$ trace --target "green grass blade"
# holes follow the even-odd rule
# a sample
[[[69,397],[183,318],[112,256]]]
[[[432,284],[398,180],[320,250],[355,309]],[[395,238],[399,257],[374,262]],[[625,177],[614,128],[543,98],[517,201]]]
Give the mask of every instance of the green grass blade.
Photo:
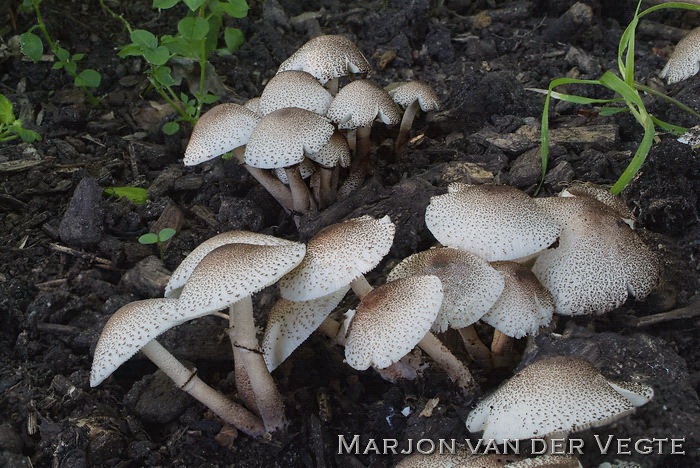
[[[654,124],[651,118],[647,115],[643,125],[645,133],[641,142],[631,162],[610,190],[611,193],[615,195],[619,194],[631,181],[640,169],[646,158],[650,150],[653,143],[654,133]]]

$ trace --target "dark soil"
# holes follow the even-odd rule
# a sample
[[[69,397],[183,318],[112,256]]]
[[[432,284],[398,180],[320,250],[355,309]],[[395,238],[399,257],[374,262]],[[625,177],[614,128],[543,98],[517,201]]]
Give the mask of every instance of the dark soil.
[[[69,50],[87,54],[82,64],[102,72],[101,107],[91,107],[62,71],[51,70],[51,61],[32,63],[13,53],[14,36],[28,30],[35,18],[8,5],[0,6],[0,91],[14,102],[16,115],[44,137],[41,142],[0,144],[0,466],[69,467],[92,466],[390,466],[402,459],[402,455],[338,455],[338,435],[380,439],[469,438],[464,422],[473,399],[461,396],[440,370],[429,369],[419,380],[392,385],[371,372],[357,372],[344,364],[342,351],[316,335],[273,374],[286,400],[290,427],[270,440],[255,440],[241,433],[231,441],[220,435],[222,422],[159,375],[138,355],[96,389],[88,384],[93,345],[110,314],[129,301],[161,295],[166,277],[198,243],[225,230],[246,229],[304,241],[324,226],[360,215],[389,216],[397,225],[396,241],[388,257],[368,278],[375,285],[382,283],[389,268],[402,258],[434,244],[422,217],[430,196],[444,192],[449,182],[510,183],[533,194],[539,171],[535,140],[544,97],[525,88],[544,88],[555,77],[597,78],[602,71],[615,68],[617,42],[632,13],[635,2],[584,0],[593,14],[582,24],[566,20],[565,13],[574,2],[538,0],[515,2],[495,0],[397,0],[364,2],[264,0],[252,2],[249,18],[230,22],[244,30],[246,43],[232,56],[211,59],[228,90],[223,100],[241,103],[258,94],[283,60],[310,38],[321,33],[344,34],[355,41],[375,67],[371,78],[383,85],[417,78],[431,83],[442,99],[444,110],[418,119],[407,158],[393,164],[389,145],[397,130],[376,125],[373,177],[352,197],[302,221],[301,230],[240,166],[221,160],[186,169],[181,161],[190,128],[168,138],[159,129],[170,118],[157,112],[158,96],[148,91],[141,59],[118,59],[113,48],[129,41],[122,24],[105,14],[96,2],[46,2],[41,6],[50,32]],[[586,467],[617,459],[637,461],[645,466],[700,466],[700,318],[686,318],[638,328],[636,318],[683,307],[698,293],[700,242],[697,200],[700,184],[698,152],[661,133],[641,173],[622,194],[639,220],[638,232],[664,261],[663,283],[649,298],[596,318],[560,319],[557,334],[543,334],[526,351],[525,361],[548,355],[575,355],[588,359],[610,377],[635,379],[654,387],[656,398],[631,416],[594,432],[630,438],[685,438],[685,456],[664,454],[602,455],[594,448],[591,430],[580,435],[591,444],[581,460]],[[554,102],[552,128],[591,128],[600,133],[593,142],[567,141],[554,144],[543,195],[551,195],[574,180],[613,183],[633,154],[642,132],[631,116],[598,117],[589,107]],[[207,317],[166,332],[161,342],[183,360],[196,364],[202,379],[224,392],[233,392],[231,360],[219,317]],[[653,25],[637,36],[637,78],[653,86],[665,86],[656,77],[678,38]],[[158,14],[147,0],[109,3],[135,26],[161,34],[173,32],[183,6]],[[166,209],[181,213],[181,227],[159,261],[154,247],[138,244],[137,238],[150,230]],[[149,188],[149,202],[140,206],[102,196],[102,189],[113,185]],[[699,76],[665,89],[700,111]],[[651,113],[686,127],[699,123],[662,102],[647,98]],[[686,30],[698,25],[698,15],[674,12],[651,15],[649,19]],[[484,372],[472,367],[486,393],[508,377],[511,372]],[[261,324],[274,299],[273,290],[255,297]],[[609,96],[595,87],[571,86],[566,91],[594,97]],[[418,415],[432,398],[440,399],[430,418]]]

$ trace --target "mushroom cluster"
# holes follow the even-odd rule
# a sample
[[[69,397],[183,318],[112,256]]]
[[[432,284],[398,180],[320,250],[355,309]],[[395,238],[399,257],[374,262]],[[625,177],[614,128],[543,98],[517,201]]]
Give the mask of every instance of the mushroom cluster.
[[[203,115],[196,124],[185,152],[184,165],[196,165],[232,151],[238,161],[259,181],[287,212],[293,212],[297,226],[303,214],[327,207],[339,197],[346,196],[362,184],[368,171],[371,151],[371,128],[376,119],[388,125],[401,124],[395,147],[397,155],[404,152],[411,124],[419,108],[425,111],[436,110],[439,106],[437,95],[428,84],[418,81],[404,83],[389,92],[364,77],[372,70],[369,63],[354,43],[345,37],[337,35],[323,35],[309,41],[282,63],[276,75],[266,85],[261,95],[242,106],[230,103],[217,105]],[[352,74],[361,75],[361,79],[354,80],[339,89],[339,79]],[[349,172],[339,189],[340,168],[349,168]]]

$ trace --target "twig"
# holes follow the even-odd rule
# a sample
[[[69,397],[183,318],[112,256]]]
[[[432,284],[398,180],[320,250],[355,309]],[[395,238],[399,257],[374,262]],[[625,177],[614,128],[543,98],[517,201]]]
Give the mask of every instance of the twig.
[[[110,260],[95,256],[95,255],[55,243],[48,244],[51,249],[61,253],[64,253],[76,257],[85,259],[96,263],[103,266],[112,266],[112,262]]]
[[[700,316],[700,294],[695,296],[694,296],[686,306],[662,313],[641,317],[634,317],[629,320],[629,325],[637,327],[644,327],[674,320],[694,318],[695,317]]]

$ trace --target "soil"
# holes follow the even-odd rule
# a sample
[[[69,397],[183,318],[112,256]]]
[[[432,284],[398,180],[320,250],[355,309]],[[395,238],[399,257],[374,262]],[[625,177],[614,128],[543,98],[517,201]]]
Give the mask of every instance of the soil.
[[[129,41],[122,24],[103,12],[96,1],[43,2],[48,30],[69,50],[86,54],[81,64],[101,71],[100,106],[91,106],[65,73],[52,69],[51,59],[34,63],[18,56],[13,37],[34,25],[34,15],[1,6],[0,91],[15,103],[15,113],[44,139],[29,145],[16,141],[0,145],[0,466],[122,466],[394,466],[404,454],[338,454],[338,436],[397,440],[403,448],[408,439],[471,438],[463,423],[477,395],[462,396],[441,371],[429,367],[418,380],[390,384],[373,372],[358,372],[344,364],[342,350],[315,335],[273,374],[284,397],[290,424],[286,431],[258,440],[228,431],[214,415],[174,387],[138,355],[97,388],[88,386],[93,347],[110,314],[129,301],[160,296],[168,274],[200,242],[226,230],[245,229],[303,241],[325,226],[360,215],[389,216],[398,226],[393,250],[368,278],[376,286],[399,259],[436,243],[422,220],[430,196],[444,192],[449,182],[508,183],[533,194],[538,180],[537,133],[544,97],[527,88],[545,88],[555,77],[597,78],[602,71],[616,68],[617,42],[634,9],[634,2],[585,0],[589,15],[574,21],[566,14],[573,1],[426,0],[357,2],[268,0],[251,2],[249,18],[228,22],[242,29],[247,40],[236,54],[211,58],[226,89],[221,100],[240,103],[259,94],[284,58],[317,34],[342,34],[354,40],[375,67],[370,77],[382,85],[419,78],[431,84],[442,99],[441,111],[418,117],[406,157],[393,163],[390,144],[398,129],[375,125],[372,176],[358,192],[320,213],[306,216],[297,231],[292,218],[240,167],[221,158],[197,167],[183,167],[182,156],[191,128],[167,137],[159,128],[173,116],[164,114],[158,96],[148,90],[142,59],[117,57],[114,48]],[[700,229],[697,200],[700,184],[698,151],[661,132],[640,174],[621,195],[638,218],[637,231],[664,262],[662,283],[650,297],[599,317],[561,318],[556,329],[518,347],[526,362],[549,354],[586,357],[609,377],[636,380],[654,386],[655,399],[618,423],[580,434],[587,443],[582,462],[585,467],[619,459],[651,466],[700,466],[700,319],[694,314],[644,327],[638,319],[692,304],[699,287]],[[595,138],[556,141],[542,195],[551,195],[575,180],[611,185],[630,160],[642,131],[630,115],[600,116],[591,107],[558,102],[551,107],[552,129],[591,130]],[[201,378],[224,393],[234,393],[231,360],[220,317],[206,317],[168,331],[160,341],[180,358],[197,366]],[[667,87],[657,77],[678,37],[678,31],[650,23],[639,33],[636,47],[637,79],[665,90],[700,112],[699,76]],[[632,438],[684,438],[685,454],[603,454],[594,449],[593,434]],[[161,34],[171,33],[185,6],[157,13],[149,0],[109,3],[135,27]],[[137,238],[152,229],[165,210],[179,228],[160,260],[154,247],[138,244]],[[661,100],[645,97],[649,110],[661,119],[689,127],[699,123]],[[142,205],[103,196],[103,188],[132,185],[149,189],[149,201]],[[686,31],[698,25],[698,14],[662,11],[648,19]],[[484,394],[512,375],[512,370],[486,372],[471,364]],[[260,325],[276,297],[273,289],[255,296]],[[592,97],[610,96],[598,87],[570,86],[565,91]],[[419,414],[432,399],[439,399],[429,418]],[[450,332],[441,338],[451,346],[458,343]],[[357,304],[349,297],[340,312]]]

